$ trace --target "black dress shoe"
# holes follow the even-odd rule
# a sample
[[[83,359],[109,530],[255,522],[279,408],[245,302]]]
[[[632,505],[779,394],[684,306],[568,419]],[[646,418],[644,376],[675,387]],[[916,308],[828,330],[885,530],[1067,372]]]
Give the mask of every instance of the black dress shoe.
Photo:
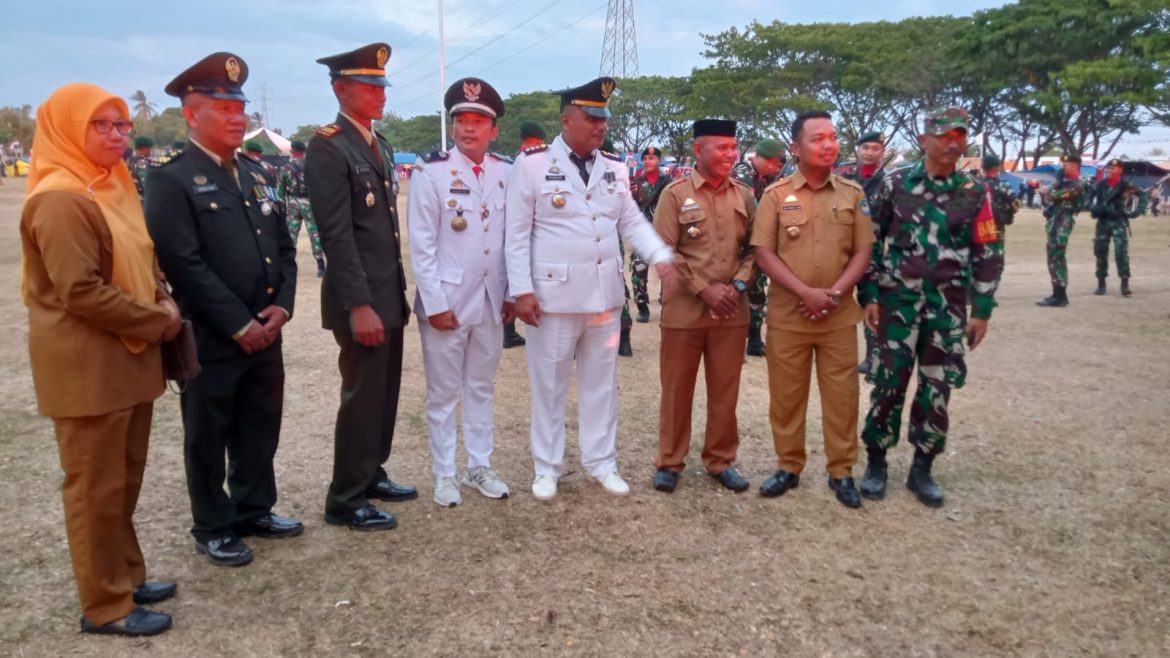
[[[677,472],[666,469],[658,469],[655,474],[653,480],[653,486],[656,490],[668,493],[673,492],[677,487],[679,476]]]
[[[387,477],[372,486],[364,492],[366,498],[392,502],[401,502],[415,499],[419,496],[417,490],[414,486],[396,484]]]
[[[198,553],[207,555],[210,562],[218,566],[230,566],[234,567],[246,565],[252,561],[254,556],[252,552],[245,542],[233,535],[227,534],[206,541],[196,540],[196,549]]]
[[[797,487],[799,483],[799,475],[783,470],[777,470],[774,474],[767,479],[760,487],[760,494],[766,497],[776,497],[780,496],[790,489]]]
[[[828,480],[829,487],[835,492],[837,500],[847,507],[854,508],[859,508],[862,504],[861,498],[853,478],[852,477],[840,478],[834,478],[830,477]]]
[[[265,538],[281,538],[294,537],[302,534],[304,530],[303,523],[293,518],[280,516],[270,512],[266,514],[239,524],[234,528],[237,535],[241,537],[254,536]]]
[[[714,475],[723,486],[730,490],[737,492],[745,491],[750,487],[749,483],[738,470],[738,469],[732,466],[725,469],[719,473]]]
[[[371,505],[367,505],[352,512],[343,515],[325,514],[325,522],[331,525],[345,525],[354,530],[363,531],[376,531],[393,529],[398,525],[394,516]]]
[[[177,584],[172,581],[148,581],[139,585],[133,593],[133,603],[140,605],[144,605],[157,603],[171,598],[177,593]]]
[[[172,619],[170,615],[141,608],[135,608],[125,619],[123,625],[117,625],[112,622],[101,626],[94,625],[85,618],[81,618],[80,626],[82,633],[115,635],[131,637],[157,635],[171,628],[172,624]]]

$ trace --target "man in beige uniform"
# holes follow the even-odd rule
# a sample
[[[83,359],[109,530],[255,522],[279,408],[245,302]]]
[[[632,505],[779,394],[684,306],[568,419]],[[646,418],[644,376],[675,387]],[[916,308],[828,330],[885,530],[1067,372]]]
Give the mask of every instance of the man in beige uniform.
[[[653,487],[666,493],[675,490],[690,443],[694,390],[700,359],[704,362],[708,396],[708,413],[702,460],[707,471],[732,491],[745,491],[750,485],[733,465],[739,441],[736,413],[740,375],[748,328],[747,281],[753,281],[754,257],[748,242],[756,203],[751,188],[729,177],[737,157],[735,120],[696,120],[693,129],[696,171],[667,185],[659,198],[654,223],[659,234],[674,250],[674,260],[683,277],[683,290],[664,298],[661,319],[660,365],[662,396],[660,411],[660,444]]]
[[[850,472],[858,453],[858,397],[856,325],[864,316],[853,298],[853,288],[869,264],[874,236],[862,187],[831,172],[839,151],[836,131],[828,112],[814,111],[801,113],[794,122],[792,151],[798,160],[797,171],[768,188],[760,202],[751,240],[759,267],[772,279],[769,292],[767,354],[770,396],[770,420],[780,468],[761,485],[761,495],[775,497],[796,486],[805,463],[805,424],[812,362],[815,355],[822,409],[822,417],[829,484],[842,504],[856,509],[862,501]]]

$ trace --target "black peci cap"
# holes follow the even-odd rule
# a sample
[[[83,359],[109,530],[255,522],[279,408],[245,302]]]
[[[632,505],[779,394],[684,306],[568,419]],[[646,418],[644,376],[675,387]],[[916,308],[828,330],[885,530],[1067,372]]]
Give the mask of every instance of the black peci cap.
[[[736,135],[737,122],[733,120],[715,119],[703,119],[694,121],[693,128],[693,137],[695,139],[706,136],[735,137]]]

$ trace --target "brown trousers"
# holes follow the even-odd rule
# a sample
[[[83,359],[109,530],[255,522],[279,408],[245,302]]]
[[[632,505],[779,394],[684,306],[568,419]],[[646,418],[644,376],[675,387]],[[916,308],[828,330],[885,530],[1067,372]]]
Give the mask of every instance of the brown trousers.
[[[126,616],[135,608],[132,598],[133,590],[145,581],[145,566],[132,521],[145,469],[153,403],[145,403],[99,416],[54,419],[62,467],[65,473],[63,492],[67,536],[83,614],[92,623],[102,625]]]
[[[802,332],[768,327],[766,352],[770,395],[770,418],[774,444],[780,469],[799,474],[806,463],[805,442],[806,420],[812,365],[815,354],[818,385],[821,397],[823,431],[828,474],[835,478],[849,477],[858,455],[858,420],[859,378],[856,372],[857,352],[856,324],[825,332]]]
[[[662,398],[660,408],[659,454],[656,460],[656,468],[681,472],[690,445],[694,392],[700,359],[703,363],[708,397],[707,422],[702,460],[708,473],[719,474],[735,461],[739,441],[736,408],[748,329],[746,325],[738,327],[717,327],[686,329],[661,328],[660,367]]]

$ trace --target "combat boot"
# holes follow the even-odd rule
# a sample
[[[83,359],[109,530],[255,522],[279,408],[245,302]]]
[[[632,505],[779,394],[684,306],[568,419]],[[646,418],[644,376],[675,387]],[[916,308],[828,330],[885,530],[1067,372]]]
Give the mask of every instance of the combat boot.
[[[325,274],[326,267],[325,266],[325,262],[323,258],[316,259],[317,269],[317,278],[323,278]]]
[[[1129,277],[1122,277],[1121,280],[1120,292],[1122,296],[1127,297],[1131,296],[1132,292],[1129,286]]]
[[[648,303],[638,303],[637,306],[638,312],[636,321],[640,323],[648,323],[650,319],[650,312]]]
[[[504,324],[503,349],[509,349],[526,345],[526,339],[516,331],[516,326],[515,321]]]
[[[885,497],[887,478],[887,469],[886,450],[875,446],[867,446],[868,463],[860,487],[860,492],[863,497],[873,500],[881,500]]]
[[[1098,285],[1093,294],[1100,296],[1106,294],[1106,279],[1103,277],[1097,277]]]
[[[619,356],[626,357],[632,357],[633,353],[630,337],[630,329],[622,329],[620,335],[620,340],[618,352]]]
[[[922,452],[915,449],[912,466],[905,486],[917,495],[918,500],[928,507],[942,507],[944,500],[942,487],[932,479],[931,468],[935,455]]]
[[[1044,307],[1065,307],[1069,304],[1065,287],[1061,286],[1053,286],[1053,291],[1052,295],[1037,302],[1037,305]]]
[[[749,334],[746,351],[747,355],[760,357],[765,356],[765,346],[761,336],[761,330],[762,320],[751,319],[749,327]]]

